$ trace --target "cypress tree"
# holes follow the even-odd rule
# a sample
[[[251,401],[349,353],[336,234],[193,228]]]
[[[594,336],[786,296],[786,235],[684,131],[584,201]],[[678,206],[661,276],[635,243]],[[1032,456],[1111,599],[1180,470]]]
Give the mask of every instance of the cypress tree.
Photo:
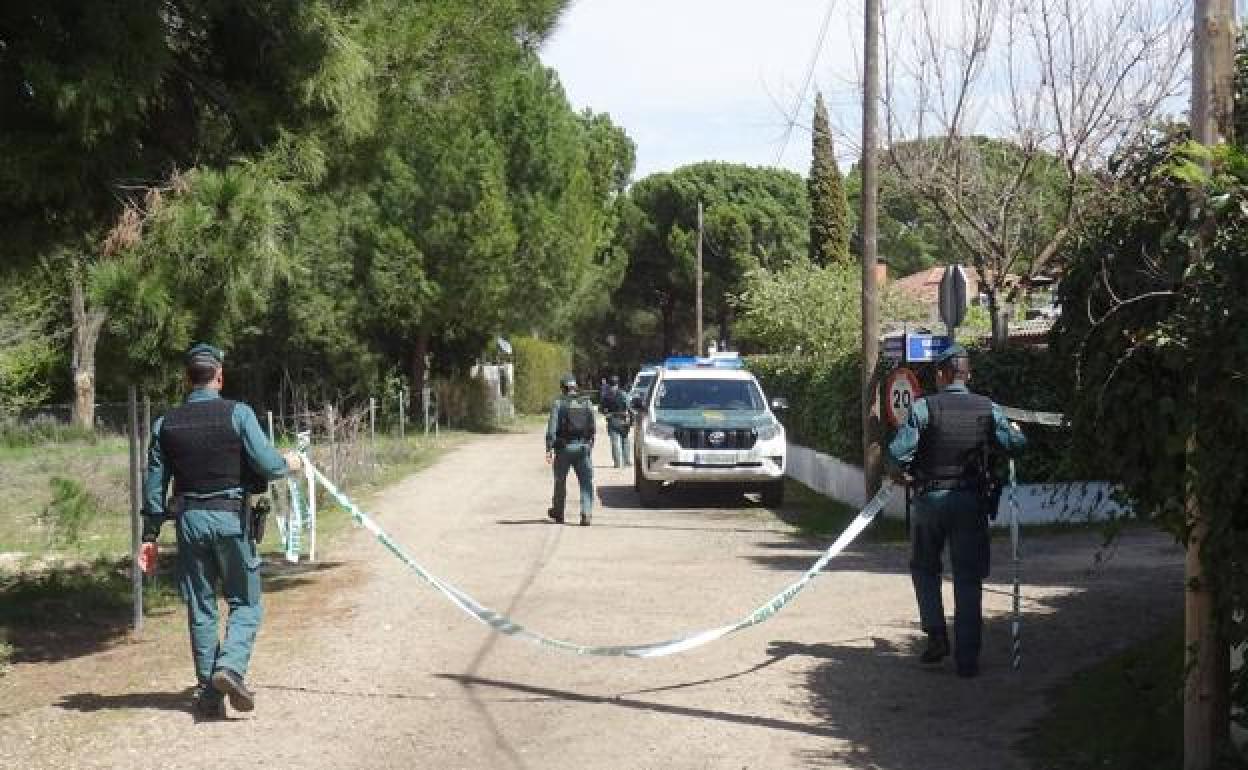
[[[808,180],[808,190],[811,207],[809,254],[813,264],[826,265],[849,260],[850,226],[847,203],[842,177],[836,162],[826,106],[821,93],[817,93],[813,125],[813,154],[811,170]]]

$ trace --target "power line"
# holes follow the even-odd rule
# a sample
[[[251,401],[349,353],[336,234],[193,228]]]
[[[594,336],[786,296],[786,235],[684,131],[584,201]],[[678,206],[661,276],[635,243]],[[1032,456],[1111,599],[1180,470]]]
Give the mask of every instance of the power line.
[[[797,117],[813,79],[814,72],[820,57],[836,4],[836,0],[829,0],[828,7],[823,20],[818,38],[812,54],[802,86],[795,99],[793,108],[787,118],[787,125],[781,145],[777,152],[773,165],[778,165],[786,150],[793,131],[797,123]]]

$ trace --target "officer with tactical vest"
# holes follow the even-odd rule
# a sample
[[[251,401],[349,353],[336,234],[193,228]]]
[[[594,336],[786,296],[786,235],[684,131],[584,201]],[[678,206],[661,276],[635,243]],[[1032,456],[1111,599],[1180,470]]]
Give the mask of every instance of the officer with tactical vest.
[[[1000,488],[991,473],[991,455],[995,450],[1015,455],[1025,448],[1026,440],[1017,425],[1007,420],[999,407],[988,398],[971,393],[967,387],[971,374],[967,350],[955,344],[938,358],[937,380],[940,392],[917,400],[888,448],[892,461],[916,487],[915,518],[912,530],[912,557],[910,565],[922,626],[928,640],[919,660],[927,665],[939,662],[951,652],[941,594],[942,550],[948,540],[953,576],[955,610],[954,621],[956,670],[960,677],[977,676],[982,632],[982,581],[989,575],[990,559],[989,517],[995,517]]]
[[[626,393],[620,388],[620,377],[613,374],[610,378],[610,386],[602,398],[600,409],[606,416],[608,437],[610,442],[614,468],[629,467],[631,462],[627,439],[632,419]]]
[[[270,445],[250,406],[221,398],[224,353],[208,344],[196,344],[186,354],[186,374],[190,392],[185,402],[154,421],[144,489],[143,566],[149,573],[154,566],[156,543],[164,519],[173,518],[176,526],[180,590],[188,605],[188,623],[198,686],[194,710],[203,718],[224,718],[226,695],[235,711],[252,711],[255,697],[244,682],[262,613],[257,537],[264,517],[252,515],[247,496],[264,492],[269,481],[279,479],[302,466],[295,452],[280,454]],[[224,638],[218,640],[218,589],[230,608]],[[166,507],[166,490],[173,481],[172,507]]]
[[[552,406],[546,434],[546,461],[553,466],[554,482],[552,505],[547,514],[556,523],[563,523],[567,475],[570,468],[575,471],[580,487],[580,526],[590,526],[591,522],[594,492],[593,483],[592,449],[596,432],[596,419],[591,399],[578,394],[575,376],[566,373],[560,380],[562,395]]]

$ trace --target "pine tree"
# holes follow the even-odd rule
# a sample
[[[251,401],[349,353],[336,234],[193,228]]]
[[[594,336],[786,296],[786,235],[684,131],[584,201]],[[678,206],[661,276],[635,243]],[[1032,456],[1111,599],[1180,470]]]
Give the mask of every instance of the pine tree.
[[[847,203],[842,177],[836,162],[827,112],[821,93],[817,93],[813,126],[813,156],[808,188],[811,207],[809,253],[812,262],[818,265],[825,265],[849,260],[850,226]]]

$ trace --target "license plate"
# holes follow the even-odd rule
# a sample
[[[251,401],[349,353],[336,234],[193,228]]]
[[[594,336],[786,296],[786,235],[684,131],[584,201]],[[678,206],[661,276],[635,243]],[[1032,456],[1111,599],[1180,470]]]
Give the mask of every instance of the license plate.
[[[736,452],[700,452],[695,455],[695,462],[700,465],[726,465],[730,466],[736,464]]]

